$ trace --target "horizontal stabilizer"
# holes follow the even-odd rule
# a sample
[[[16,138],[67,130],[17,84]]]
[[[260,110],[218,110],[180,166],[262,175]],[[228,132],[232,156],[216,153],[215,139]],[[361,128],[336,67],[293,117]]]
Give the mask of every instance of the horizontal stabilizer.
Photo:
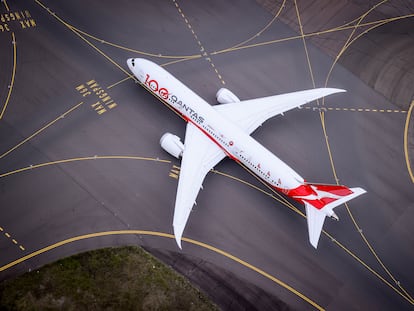
[[[326,216],[339,220],[333,210],[336,207],[347,202],[352,199],[366,192],[363,188],[348,188],[344,186],[326,185],[312,185],[312,189],[316,192],[317,195],[311,199],[302,198],[301,200],[304,202],[307,216],[307,220],[310,242],[313,247],[317,248],[318,243]]]

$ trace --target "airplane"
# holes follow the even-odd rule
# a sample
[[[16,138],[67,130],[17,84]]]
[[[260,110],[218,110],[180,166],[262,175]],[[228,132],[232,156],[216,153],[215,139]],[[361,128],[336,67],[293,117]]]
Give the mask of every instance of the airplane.
[[[310,243],[316,250],[326,216],[339,220],[333,209],[338,206],[366,192],[363,188],[351,188],[341,185],[329,185],[308,183],[295,171],[275,155],[249,135],[266,120],[312,101],[328,95],[346,91],[341,89],[329,88],[319,88],[241,101],[236,95],[226,88],[219,89],[216,95],[219,105],[212,106],[163,68],[151,61],[141,58],[128,58],[127,63],[130,70],[142,86],[179,114],[187,123],[184,144],[175,134],[165,133],[160,140],[161,147],[171,155],[178,159],[182,156],[173,220],[173,230],[178,247],[182,250],[181,241],[183,232],[205,177],[210,170],[224,158],[228,157],[242,164],[257,175],[274,189],[305,205]]]

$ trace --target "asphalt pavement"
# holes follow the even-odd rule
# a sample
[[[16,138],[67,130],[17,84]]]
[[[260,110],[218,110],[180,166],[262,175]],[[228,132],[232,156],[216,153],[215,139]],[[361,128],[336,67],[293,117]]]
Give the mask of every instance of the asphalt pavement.
[[[138,244],[191,279],[225,310],[274,308],[346,310],[411,310],[414,304],[413,238],[414,196],[411,165],[414,161],[412,105],[399,105],[380,91],[338,63],[332,66],[335,58],[317,45],[290,27],[288,22],[270,13],[268,6],[248,0],[234,2],[212,1],[87,1],[17,1],[2,1],[0,8],[0,207],[0,279],[6,279],[72,254],[101,247]],[[172,235],[172,217],[180,163],[161,149],[159,139],[167,130],[184,138],[185,122],[132,80],[125,61],[131,57],[146,57],[161,65],[214,106],[217,88],[226,87],[242,99],[246,99],[324,86],[329,74],[328,86],[347,89],[347,93],[337,94],[267,121],[252,135],[310,182],[337,183],[366,189],[367,193],[336,209],[340,222],[327,220],[317,251],[309,245],[303,207],[293,202],[285,202],[242,167],[226,158],[208,175],[184,233],[183,250],[179,250]],[[340,22],[329,32],[333,47],[341,44],[334,40],[344,40]],[[408,16],[413,12],[400,11],[400,16]],[[393,30],[391,18],[386,30]]]

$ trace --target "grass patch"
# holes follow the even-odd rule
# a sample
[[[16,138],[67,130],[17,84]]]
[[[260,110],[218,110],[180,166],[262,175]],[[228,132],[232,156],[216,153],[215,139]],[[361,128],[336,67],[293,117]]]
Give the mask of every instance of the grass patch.
[[[7,310],[219,310],[216,306],[211,303],[205,295],[192,286],[190,282],[170,268],[164,265],[142,249],[137,247],[123,247],[121,248],[107,248],[84,253],[63,259],[11,280],[4,281],[0,285],[0,310]]]

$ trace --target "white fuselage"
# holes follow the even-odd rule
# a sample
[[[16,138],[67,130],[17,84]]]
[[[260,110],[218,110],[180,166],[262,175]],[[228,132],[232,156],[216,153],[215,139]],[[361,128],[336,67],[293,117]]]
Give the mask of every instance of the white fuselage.
[[[151,62],[144,59],[128,59],[128,65],[130,69],[142,85],[162,101],[170,106],[181,114],[186,121],[191,122],[221,148],[231,158],[242,163],[262,179],[279,190],[289,195],[292,190],[296,189],[304,184],[304,179],[286,164],[235,124],[217,111],[204,100],[172,75],[161,67]]]

